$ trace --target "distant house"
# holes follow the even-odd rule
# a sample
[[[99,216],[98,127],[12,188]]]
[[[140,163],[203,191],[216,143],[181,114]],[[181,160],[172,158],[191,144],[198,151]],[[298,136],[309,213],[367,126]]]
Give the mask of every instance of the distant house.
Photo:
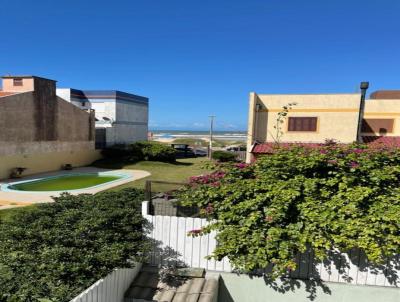
[[[114,90],[80,90],[67,88],[65,89],[57,89],[57,95],[78,107],[82,109],[92,109],[95,111],[96,123],[96,147],[99,148],[116,144],[128,144],[140,140],[147,140],[148,130],[148,116],[149,102],[148,98],[132,94]]]
[[[30,174],[61,169],[62,165],[69,164],[75,166],[88,165],[99,157],[99,152],[95,151],[95,119],[94,112],[90,110],[82,110],[72,105],[56,95],[56,81],[34,76],[4,76],[2,80],[2,89],[0,95],[0,179],[9,177],[11,170],[17,167],[27,168],[26,173]]]
[[[277,122],[278,113],[282,111],[283,106],[292,103],[296,103],[289,112],[287,117],[280,128],[283,132],[279,142],[286,143],[318,144],[333,139],[341,143],[357,142],[361,100],[361,93],[339,94],[264,94],[250,93],[247,151],[248,150],[246,161],[250,162],[253,158],[261,154],[269,153],[275,141],[275,126]],[[384,90],[372,93],[365,103],[364,114],[362,118],[361,136],[363,141],[367,143],[382,143],[400,146],[400,91],[390,91]]]

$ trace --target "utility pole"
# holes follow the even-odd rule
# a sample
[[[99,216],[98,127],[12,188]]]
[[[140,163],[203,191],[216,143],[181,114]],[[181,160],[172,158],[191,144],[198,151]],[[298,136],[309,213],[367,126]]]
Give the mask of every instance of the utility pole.
[[[213,132],[213,128],[214,120],[215,116],[214,115],[210,115],[212,116],[209,116],[210,120],[210,128],[209,145],[209,159],[212,159],[212,148]]]

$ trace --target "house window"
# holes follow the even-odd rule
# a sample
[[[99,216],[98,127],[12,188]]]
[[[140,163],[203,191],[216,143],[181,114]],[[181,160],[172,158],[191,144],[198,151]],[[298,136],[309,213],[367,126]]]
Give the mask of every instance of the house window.
[[[362,128],[362,132],[367,133],[376,133],[382,135],[393,132],[394,120],[395,119],[363,119]]]
[[[23,86],[23,79],[13,79],[13,86]]]
[[[288,131],[306,131],[313,132],[317,131],[317,117],[289,117],[288,122]]]

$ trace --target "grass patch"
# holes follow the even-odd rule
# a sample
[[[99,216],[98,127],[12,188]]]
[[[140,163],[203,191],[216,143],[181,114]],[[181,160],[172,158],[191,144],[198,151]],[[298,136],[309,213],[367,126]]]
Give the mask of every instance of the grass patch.
[[[125,163],[114,160],[99,161],[95,163],[95,167],[114,169],[123,169],[144,170],[149,172],[152,174],[145,178],[128,183],[122,185],[109,190],[118,190],[130,187],[144,189],[146,180],[157,180],[175,182],[183,182],[187,181],[189,177],[203,174],[207,172],[203,167],[204,163],[209,160],[205,158],[187,158],[178,160],[174,163],[170,163],[149,161],[142,161],[135,163]],[[152,188],[155,191],[161,192],[168,191],[175,188],[173,185],[166,185],[154,184]]]

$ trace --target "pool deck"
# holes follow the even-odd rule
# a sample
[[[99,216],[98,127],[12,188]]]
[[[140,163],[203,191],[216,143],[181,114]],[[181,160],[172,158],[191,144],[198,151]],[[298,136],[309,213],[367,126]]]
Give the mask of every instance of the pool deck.
[[[141,170],[130,170],[124,169],[116,170],[104,169],[92,167],[84,167],[80,168],[75,168],[69,171],[60,171],[36,174],[16,179],[12,179],[0,180],[0,185],[6,183],[21,181],[32,180],[43,177],[51,177],[71,174],[82,173],[112,172],[130,175],[131,177],[114,181],[90,188],[71,191],[70,194],[75,195],[85,193],[94,194],[114,187],[140,179],[149,176],[149,172]],[[5,192],[0,190],[0,210],[13,207],[39,203],[53,202],[52,196],[59,196],[61,192],[21,192]]]

